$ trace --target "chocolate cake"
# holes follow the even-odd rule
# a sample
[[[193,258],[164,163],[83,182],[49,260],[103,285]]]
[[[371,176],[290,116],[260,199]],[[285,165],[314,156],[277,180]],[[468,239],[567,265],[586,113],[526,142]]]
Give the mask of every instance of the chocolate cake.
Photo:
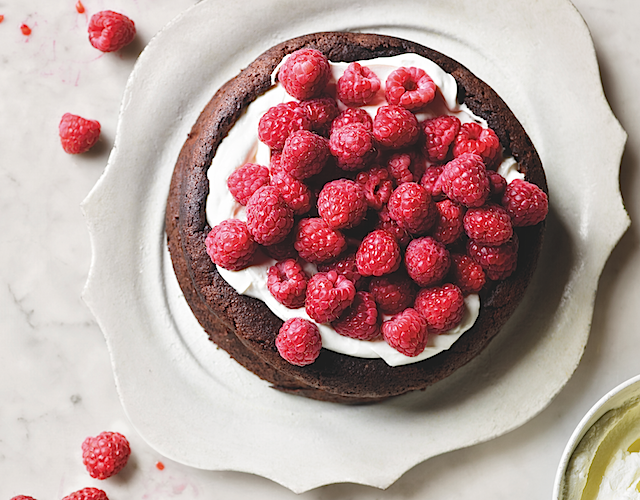
[[[323,348],[315,362],[306,366],[296,366],[281,358],[274,340],[283,322],[260,300],[239,294],[223,279],[205,249],[205,239],[211,229],[206,219],[205,204],[209,191],[207,172],[220,144],[250,103],[273,86],[272,75],[285,56],[305,47],[319,50],[332,62],[361,61],[407,53],[416,53],[434,62],[455,78],[458,88],[457,99],[488,124],[498,136],[504,155],[513,157],[526,180],[548,192],[541,162],[529,137],[508,107],[492,89],[455,60],[411,41],[382,35],[338,32],[326,32],[306,35],[286,41],[269,49],[219,89],[204,109],[192,129],[178,157],[171,183],[166,215],[166,230],[169,248],[176,276],[190,308],[213,342],[226,351],[240,364],[281,391],[321,400],[343,403],[370,403],[425,388],[445,378],[477,356],[497,334],[515,309],[523,295],[535,268],[543,237],[544,221],[530,226],[514,228],[519,244],[517,267],[508,278],[487,284],[479,293],[481,308],[475,324],[448,349],[425,360],[400,366],[390,366],[381,359],[359,358],[337,353]]]

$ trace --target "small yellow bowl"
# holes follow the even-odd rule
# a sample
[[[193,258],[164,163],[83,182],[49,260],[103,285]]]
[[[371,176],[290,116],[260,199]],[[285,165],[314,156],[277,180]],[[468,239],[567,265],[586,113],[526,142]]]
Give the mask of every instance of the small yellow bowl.
[[[553,500],[583,500],[596,499],[601,487],[608,492],[616,491],[616,488],[625,488],[640,499],[640,374],[617,386],[598,401],[585,415],[572,434],[564,450],[555,478],[553,496]],[[608,478],[602,479],[606,469]]]

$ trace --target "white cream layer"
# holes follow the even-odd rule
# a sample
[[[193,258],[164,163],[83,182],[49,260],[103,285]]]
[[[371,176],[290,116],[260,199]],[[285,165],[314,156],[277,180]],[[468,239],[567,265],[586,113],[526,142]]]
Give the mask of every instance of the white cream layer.
[[[227,178],[237,168],[248,162],[269,165],[270,149],[257,139],[258,123],[262,115],[271,107],[279,103],[293,100],[280,85],[275,85],[254,101],[232,128],[217,150],[208,173],[210,191],[206,204],[207,221],[212,227],[229,218],[246,219],[243,207],[234,200],[227,187]],[[465,298],[465,313],[461,324],[449,332],[429,336],[427,348],[417,357],[408,357],[398,352],[383,341],[361,341],[340,335],[328,324],[319,324],[323,347],[342,354],[364,358],[381,358],[391,366],[399,366],[424,360],[450,348],[457,339],[476,322],[481,302],[476,294]],[[380,79],[381,85],[377,100],[364,108],[374,117],[378,106],[384,105],[384,84],[389,73],[399,67],[421,67],[431,77],[440,91],[437,95],[437,105],[430,106],[430,111],[417,114],[419,120],[444,114],[452,114],[458,117],[462,123],[474,121],[486,126],[486,122],[472,113],[466,105],[457,103],[457,84],[454,78],[431,61],[416,54],[403,54],[396,56],[369,60],[361,63],[372,69]],[[230,271],[217,267],[221,275],[238,293],[261,299],[279,317],[284,320],[294,317],[310,319],[303,308],[293,310],[287,308],[275,300],[266,286],[267,269],[277,261],[271,259],[240,271]],[[499,170],[509,183],[513,178],[524,178],[517,170],[517,163],[511,158],[504,161]],[[349,63],[331,63],[334,85]],[[309,271],[315,272],[314,266],[310,266]]]

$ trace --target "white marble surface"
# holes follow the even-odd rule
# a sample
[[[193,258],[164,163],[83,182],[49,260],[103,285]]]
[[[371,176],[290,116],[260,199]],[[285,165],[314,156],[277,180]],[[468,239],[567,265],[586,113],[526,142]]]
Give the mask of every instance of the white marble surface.
[[[170,461],[148,447],[133,429],[118,400],[106,346],[100,329],[80,298],[90,264],[90,244],[79,205],[101,174],[112,146],[123,87],[140,50],[163,25],[196,2],[192,0],[85,0],[86,14],[77,14],[74,1],[0,2],[0,92],[0,207],[0,319],[0,499],[26,493],[38,499],[59,498],[84,486],[103,487],[112,500],[131,498],[210,498],[214,495],[241,498],[375,499],[502,498],[538,499],[551,497],[555,470],[565,444],[582,415],[609,389],[640,372],[637,353],[640,345],[636,316],[639,293],[640,260],[635,223],[640,207],[632,194],[640,189],[638,140],[640,136],[640,99],[636,91],[640,75],[640,63],[635,52],[640,44],[640,4],[633,0],[574,0],[591,30],[606,93],[613,110],[630,137],[621,167],[621,189],[633,224],[611,256],[600,281],[591,335],[582,362],[567,386],[543,412],[521,428],[489,442],[440,456],[414,467],[386,491],[355,485],[331,485],[297,495],[265,479],[240,473],[195,470]],[[106,481],[91,480],[80,461],[80,444],[85,437],[107,429],[123,431],[133,443],[132,461],[120,475]],[[135,20],[139,34],[133,45],[119,53],[101,55],[86,42],[86,15],[106,8],[123,12]],[[100,120],[104,129],[99,145],[90,153],[75,157],[64,154],[59,144],[56,127],[61,115],[68,111]],[[32,27],[32,34],[26,38],[19,29],[22,22]],[[155,466],[160,460],[166,466],[162,471]]]

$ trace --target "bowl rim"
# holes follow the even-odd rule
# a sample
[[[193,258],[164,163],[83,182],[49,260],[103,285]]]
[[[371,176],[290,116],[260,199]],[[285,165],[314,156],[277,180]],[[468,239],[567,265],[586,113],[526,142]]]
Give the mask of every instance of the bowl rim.
[[[581,440],[590,428],[608,411],[621,406],[634,396],[640,395],[640,374],[626,380],[613,388],[600,398],[586,413],[575,428],[564,449],[556,472],[553,491],[553,500],[559,500],[563,485],[566,471],[570,459]]]

